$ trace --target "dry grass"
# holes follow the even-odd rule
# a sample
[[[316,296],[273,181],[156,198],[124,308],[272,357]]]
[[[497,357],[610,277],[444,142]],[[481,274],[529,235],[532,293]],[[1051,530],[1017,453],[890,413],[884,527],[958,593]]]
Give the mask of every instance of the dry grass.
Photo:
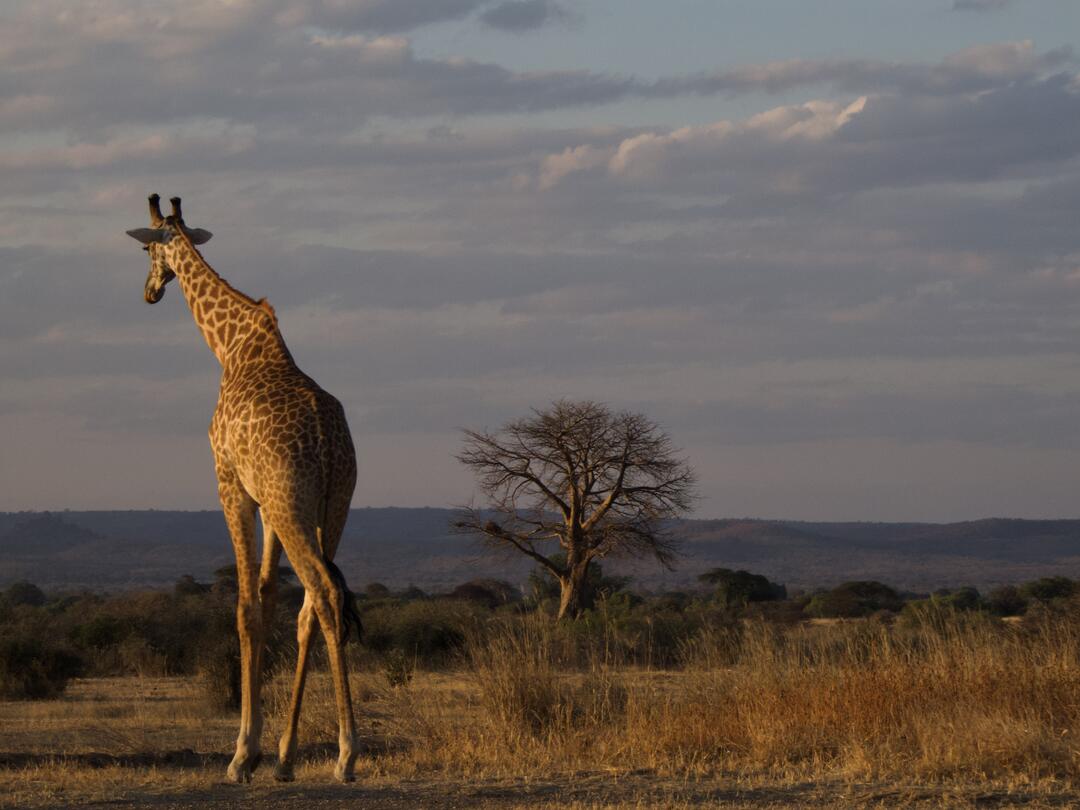
[[[1022,627],[1010,626],[974,613],[927,617],[898,628],[871,621],[785,629],[759,623],[745,628],[736,642],[726,635],[692,647],[685,670],[656,672],[618,668],[600,659],[576,673],[554,667],[545,628],[526,623],[470,647],[470,672],[462,680],[457,711],[449,710],[445,694],[412,687],[403,716],[413,721],[405,736],[424,737],[423,766],[498,773],[579,768],[644,768],[658,773],[702,776],[718,772],[761,772],[793,778],[921,779],[966,778],[1029,782],[1046,778],[1075,780],[1080,769],[1080,625],[1053,618]]]
[[[522,785],[553,784],[534,798],[542,806],[614,807],[699,806],[705,795],[712,806],[829,806],[840,801],[860,806],[973,805],[988,795],[1007,804],[1011,796],[1035,806],[1072,803],[1080,774],[1080,622],[1062,616],[1009,625],[975,614],[933,615],[891,626],[872,621],[781,628],[760,623],[706,635],[686,647],[684,669],[659,671],[621,667],[599,654],[575,669],[559,665],[558,636],[535,619],[509,623],[499,632],[470,640],[464,665],[452,672],[418,672],[407,686],[391,686],[379,672],[354,676],[365,754],[357,765],[361,785],[386,787],[387,796],[450,780],[449,794],[490,782],[492,791],[477,806],[517,807]],[[17,806],[134,797],[146,802],[155,797],[219,790],[237,719],[209,714],[192,680],[131,678],[78,682],[61,701],[0,704],[0,763],[0,794]],[[332,692],[327,677],[314,673],[305,702],[299,782],[326,785],[336,737]],[[287,699],[289,672],[273,676],[265,691],[268,714],[264,750],[273,753]],[[614,787],[585,791],[589,779]]]

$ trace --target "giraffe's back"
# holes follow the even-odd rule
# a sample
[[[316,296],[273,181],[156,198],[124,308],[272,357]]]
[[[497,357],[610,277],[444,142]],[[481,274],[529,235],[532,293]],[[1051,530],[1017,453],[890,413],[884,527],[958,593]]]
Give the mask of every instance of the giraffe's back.
[[[290,362],[251,364],[223,375],[219,401],[209,433],[217,462],[234,466],[247,492],[266,510],[289,509],[300,517],[320,520],[330,502],[350,501],[356,478],[355,454],[344,411],[339,401]]]

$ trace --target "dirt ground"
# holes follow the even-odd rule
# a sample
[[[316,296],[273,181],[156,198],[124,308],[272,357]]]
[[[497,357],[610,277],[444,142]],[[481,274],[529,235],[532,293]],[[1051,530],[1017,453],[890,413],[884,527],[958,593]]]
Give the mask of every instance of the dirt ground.
[[[189,808],[368,808],[372,810],[483,808],[707,808],[960,807],[1080,807],[1080,794],[1052,781],[1029,785],[980,784],[912,785],[842,780],[809,782],[758,774],[711,774],[706,777],[675,777],[645,770],[568,772],[545,775],[461,775],[428,771],[402,772],[400,765],[380,765],[377,754],[359,762],[357,783],[343,786],[331,780],[333,746],[315,741],[328,735],[316,725],[308,728],[295,783],[281,786],[271,780],[272,761],[262,765],[251,785],[236,786],[223,781],[235,733],[236,718],[216,716],[203,707],[192,681],[173,678],[88,679],[74,683],[60,701],[0,703],[0,807],[154,808],[158,810]],[[370,696],[363,712],[374,729],[382,712],[377,696]],[[429,689],[456,689],[453,679],[430,675]],[[265,749],[272,753],[275,728],[269,721]]]
[[[116,798],[90,800],[73,790],[74,795],[16,796],[14,800],[0,800],[0,806],[27,808],[153,808],[157,810],[187,810],[191,808],[313,808],[323,810],[360,807],[381,810],[485,808],[509,810],[520,808],[578,809],[620,808],[902,808],[911,807],[987,808],[1010,807],[1045,808],[1074,808],[1080,805],[1080,796],[1070,793],[1049,795],[1043,790],[1029,792],[982,790],[978,786],[938,788],[881,784],[807,784],[742,786],[721,780],[685,782],[643,774],[583,774],[549,779],[460,781],[428,779],[381,780],[344,785],[330,783],[281,785],[261,784],[238,786],[222,782],[205,788],[169,790],[148,787],[118,790]]]
[[[359,807],[380,810],[486,808],[506,810],[521,808],[565,808],[569,810],[601,808],[878,808],[937,807],[960,808],[1074,808],[1080,805],[1080,796],[1070,793],[1049,796],[1045,791],[995,791],[970,788],[855,784],[820,784],[740,786],[719,780],[689,783],[642,774],[619,775],[583,774],[546,780],[468,780],[405,779],[348,785],[312,784],[236,786],[222,783],[195,790],[121,789],[115,798],[94,801],[78,795],[18,796],[0,801],[0,806],[27,808],[153,808],[157,810],[187,810],[191,808],[314,808],[318,810]]]

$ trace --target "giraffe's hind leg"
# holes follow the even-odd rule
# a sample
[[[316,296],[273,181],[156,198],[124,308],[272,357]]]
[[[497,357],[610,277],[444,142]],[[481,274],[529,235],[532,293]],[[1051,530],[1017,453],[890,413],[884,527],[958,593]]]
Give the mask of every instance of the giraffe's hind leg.
[[[345,595],[337,586],[321,547],[314,527],[306,528],[301,522],[275,518],[273,522],[292,565],[305,588],[305,601],[298,624],[299,657],[294,683],[289,720],[279,748],[280,756],[276,776],[286,780],[292,777],[296,748],[296,729],[308,663],[308,656],[314,622],[317,618],[326,642],[335,689],[339,724],[339,758],[334,774],[340,781],[352,781],[354,763],[357,755],[355,724],[342,635],[344,624],[343,608]]]
[[[299,614],[297,628],[298,655],[287,722],[279,744],[279,758],[274,777],[280,781],[291,781],[294,777],[295,758],[297,747],[298,724],[309,661],[310,649],[317,617],[310,591],[306,591],[304,603]],[[327,560],[332,560],[337,548],[348,513],[350,491],[341,498],[332,498],[319,531],[320,546]],[[336,773],[344,781],[351,780],[356,754],[356,747],[354,743],[342,749]]]

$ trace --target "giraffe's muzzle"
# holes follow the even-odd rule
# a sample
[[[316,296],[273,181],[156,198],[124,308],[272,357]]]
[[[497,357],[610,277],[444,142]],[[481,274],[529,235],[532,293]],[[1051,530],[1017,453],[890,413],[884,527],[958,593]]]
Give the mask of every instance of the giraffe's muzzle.
[[[147,285],[144,289],[144,300],[149,304],[154,304],[160,301],[164,294],[165,290],[164,286],[154,287]]]

